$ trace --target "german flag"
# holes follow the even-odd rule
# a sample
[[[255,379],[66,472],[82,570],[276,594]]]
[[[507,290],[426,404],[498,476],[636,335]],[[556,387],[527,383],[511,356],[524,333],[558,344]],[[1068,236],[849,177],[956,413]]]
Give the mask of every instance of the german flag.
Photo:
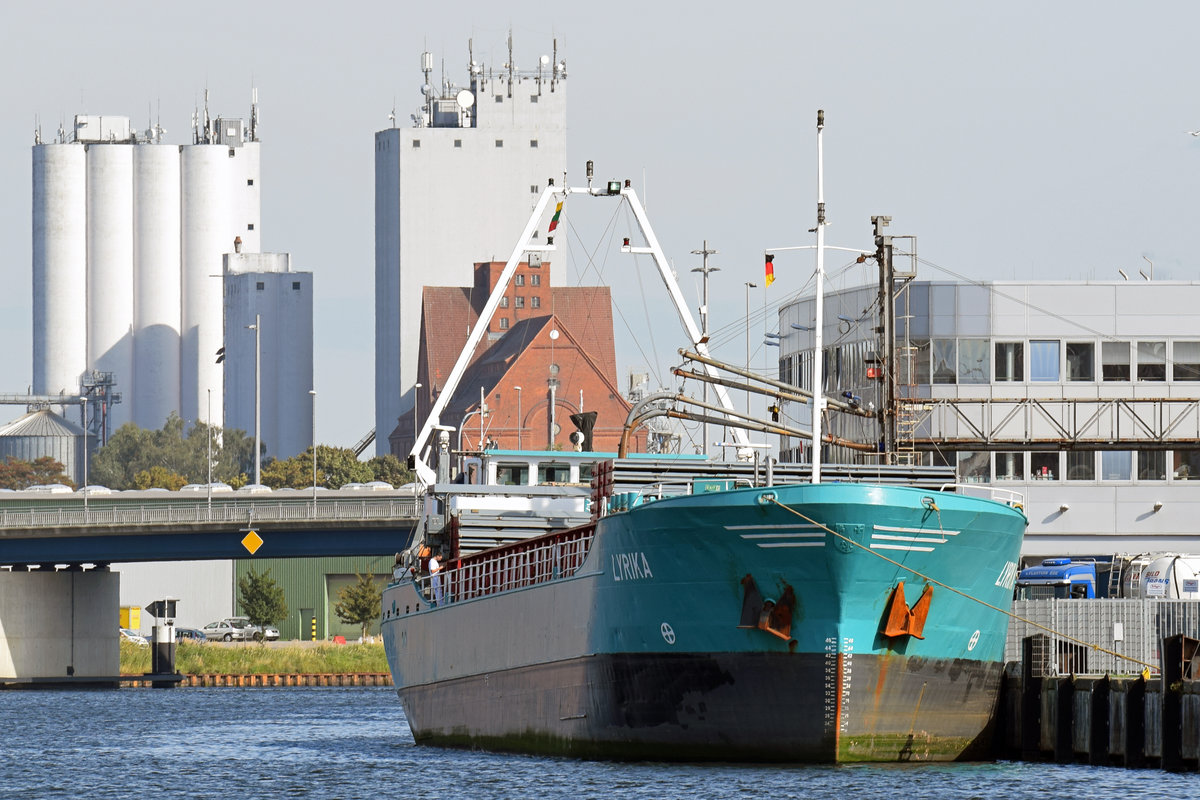
[[[560,215],[564,204],[561,200],[556,206],[556,210],[553,216],[548,229],[548,233],[553,232],[558,226]]]
[[[765,286],[769,287],[775,280],[773,265],[774,254],[767,254],[765,258]]]

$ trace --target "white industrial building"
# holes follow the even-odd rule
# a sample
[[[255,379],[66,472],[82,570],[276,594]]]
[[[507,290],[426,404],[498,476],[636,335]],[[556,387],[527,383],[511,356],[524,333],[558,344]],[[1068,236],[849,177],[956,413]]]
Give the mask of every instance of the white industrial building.
[[[1123,552],[1196,552],[1200,469],[1200,282],[1152,281],[936,282],[898,279],[894,296],[895,356],[887,359],[877,284],[827,293],[824,307],[825,395],[875,409],[888,408],[887,385],[892,380],[900,401],[895,417],[895,459],[956,466],[960,483],[1021,493],[1030,523],[1024,546],[1027,555],[1102,555]],[[779,308],[780,379],[809,390],[812,386],[814,300],[811,295]],[[825,430],[850,442],[879,442],[880,428],[873,420],[830,412]],[[881,455],[826,445],[825,459],[875,463]],[[809,460],[808,444],[793,438],[781,442],[781,460]],[[811,405],[784,404],[784,415],[804,429],[811,418]]]
[[[376,244],[375,435],[377,453],[388,453],[388,438],[400,416],[412,403],[412,387],[416,380],[422,287],[426,285],[472,285],[474,263],[507,258],[541,191],[551,179],[561,183],[566,169],[566,63],[558,58],[557,49],[536,59],[532,69],[516,69],[510,41],[508,62],[498,70],[469,58],[469,80],[465,88],[445,81],[435,86],[432,53],[422,54],[423,104],[408,128],[394,126],[375,135],[375,240]],[[552,283],[564,285],[564,267],[554,264]]]
[[[132,130],[127,117],[76,116],[70,133],[61,129],[54,143],[34,142],[33,156],[33,394],[76,393],[97,375],[111,375],[122,401],[103,408],[108,433],[130,420],[144,428],[160,428],[173,410],[186,420],[203,419],[208,393],[223,395],[223,370],[215,361],[215,351],[223,345],[221,261],[239,236],[243,253],[260,250],[260,158],[254,105],[248,126],[240,119],[210,119],[207,111],[194,124],[192,145],[165,145],[161,126],[142,132]],[[213,411],[213,424],[221,425],[220,407]]]
[[[224,256],[225,377],[225,425],[255,434],[256,400],[260,411],[260,438],[267,456],[285,459],[304,451],[312,445],[313,331],[313,285],[311,272],[293,272],[287,253],[235,253]],[[260,374],[256,391],[256,363]]]

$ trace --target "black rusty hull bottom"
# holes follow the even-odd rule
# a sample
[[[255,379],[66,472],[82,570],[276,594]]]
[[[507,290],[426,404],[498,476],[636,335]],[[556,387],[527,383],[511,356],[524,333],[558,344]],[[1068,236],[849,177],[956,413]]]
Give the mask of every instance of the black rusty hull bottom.
[[[944,761],[984,756],[1001,675],[1001,665],[962,660],[928,660],[898,656],[790,654],[742,654],[628,654],[593,656],[398,690],[417,744],[614,759],[806,762],[901,761]]]

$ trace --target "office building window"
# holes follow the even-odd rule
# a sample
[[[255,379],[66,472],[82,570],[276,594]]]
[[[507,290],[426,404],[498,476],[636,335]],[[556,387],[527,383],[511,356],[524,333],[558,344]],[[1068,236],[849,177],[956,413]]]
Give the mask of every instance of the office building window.
[[[256,289],[260,291],[265,289],[265,283],[260,281],[256,283]]]
[[[292,289],[295,291],[299,291],[301,288],[301,284],[299,281],[296,281],[292,282]]]
[[[412,147],[415,148],[420,148],[421,144],[421,140],[417,139],[413,139],[415,140],[412,140]]]
[[[997,453],[995,475],[997,481],[1019,481],[1024,480],[1024,453]]]
[[[1164,341],[1137,342],[1137,380],[1142,381],[1166,381],[1166,345]]]
[[[1146,480],[1162,481],[1166,479],[1166,451],[1141,451],[1137,453],[1138,467],[1138,480]]]
[[[1095,381],[1095,376],[1094,364],[1095,346],[1093,342],[1069,342],[1065,344],[1066,352],[1066,380],[1071,381]]]
[[[1066,480],[1095,480],[1095,453],[1088,451],[1068,451],[1066,455]]]
[[[498,148],[502,148],[503,146],[503,141],[502,139],[499,139],[495,140],[495,147]]]
[[[1031,480],[1061,480],[1061,470],[1059,464],[1059,456],[1058,452],[1048,453],[1030,453]]]
[[[1128,481],[1132,479],[1132,469],[1133,453],[1129,451],[1101,451],[1101,479],[1107,481]]]
[[[525,276],[522,274],[516,274],[514,277],[514,286],[525,286]]]
[[[540,308],[540,296],[531,296],[530,301],[530,306],[533,308]]]
[[[462,140],[460,139],[455,139],[453,145],[456,148],[461,148],[462,146]]]
[[[530,140],[530,147],[533,148],[537,148],[538,146],[538,140],[536,139],[532,139],[534,140]]]
[[[509,297],[506,295],[501,296],[499,304],[501,308],[509,308]]]
[[[930,383],[930,340],[911,340],[908,348],[900,348],[898,368],[899,380],[901,384],[909,384],[924,385]]]
[[[1200,450],[1181,450],[1173,452],[1173,466],[1172,477],[1177,480],[1200,480]]]
[[[1023,342],[995,342],[995,381],[1000,382],[1020,382],[1024,380],[1023,352]]]
[[[1121,341],[1107,341],[1102,343],[1101,351],[1102,365],[1102,380],[1110,382],[1119,381],[1131,381],[1130,343]]]
[[[1060,342],[1056,340],[1031,340],[1030,345],[1030,380],[1041,382],[1056,382],[1060,381],[1059,364]]]
[[[536,95],[531,95],[530,100],[531,103],[535,103],[539,102],[539,96],[535,94]]]
[[[506,317],[501,317],[499,323],[499,328],[502,330],[507,330],[509,327],[509,319]]]
[[[959,339],[958,344],[958,370],[957,379],[959,384],[985,384],[989,381],[990,369],[988,339]]]
[[[503,96],[501,95],[495,95],[495,102],[498,103],[502,103],[503,101]]]
[[[974,452],[960,451],[957,455],[957,469],[960,480],[964,483],[990,483],[990,454],[986,452]]]
[[[1200,381],[1200,341],[1178,341],[1173,344],[1173,381]]]
[[[247,186],[253,186],[254,184],[254,179],[247,179]]]
[[[515,303],[515,308],[525,308],[525,298],[522,296],[516,296],[514,301]]]
[[[529,282],[531,286],[540,286],[540,280],[541,276],[538,274],[533,274],[528,277],[530,278]]]
[[[932,357],[933,361],[932,380],[933,384],[954,384],[956,380],[955,368],[956,362],[956,341],[952,339],[933,339],[932,344]]]

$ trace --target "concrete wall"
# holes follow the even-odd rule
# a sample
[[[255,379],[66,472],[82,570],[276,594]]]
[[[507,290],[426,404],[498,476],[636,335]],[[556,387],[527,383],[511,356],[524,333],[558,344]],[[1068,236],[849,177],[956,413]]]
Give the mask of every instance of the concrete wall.
[[[81,572],[47,571],[26,572],[0,571],[0,677],[63,677],[114,676],[119,674],[118,615],[119,575],[107,570],[90,570]]]

